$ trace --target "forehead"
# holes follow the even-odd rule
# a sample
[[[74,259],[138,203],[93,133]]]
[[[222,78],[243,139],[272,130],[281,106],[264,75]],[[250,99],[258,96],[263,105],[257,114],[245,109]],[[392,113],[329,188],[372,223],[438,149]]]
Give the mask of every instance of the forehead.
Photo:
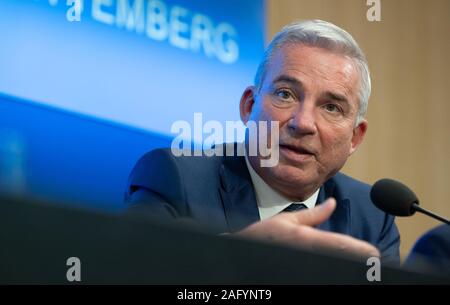
[[[275,51],[268,65],[264,82],[271,83],[281,75],[286,75],[294,78],[300,81],[306,88],[313,87],[319,90],[335,91],[348,97],[349,99],[356,98],[359,86],[359,76],[355,61],[343,55],[320,48],[296,44],[289,44]]]

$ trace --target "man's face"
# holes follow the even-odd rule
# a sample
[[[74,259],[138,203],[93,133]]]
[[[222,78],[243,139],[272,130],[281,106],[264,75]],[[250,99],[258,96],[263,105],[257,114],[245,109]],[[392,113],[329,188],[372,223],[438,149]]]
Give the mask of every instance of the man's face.
[[[329,178],[342,168],[350,154],[354,152],[363,139],[368,124],[365,120],[355,127],[359,106],[358,102],[359,76],[354,61],[342,55],[318,48],[301,45],[291,44],[275,52],[267,70],[259,92],[253,87],[247,88],[242,97],[240,107],[243,123],[250,121],[279,121],[279,164],[273,167],[261,167],[260,156],[249,157],[250,162],[261,177],[276,190],[287,197],[298,200],[306,199]]]

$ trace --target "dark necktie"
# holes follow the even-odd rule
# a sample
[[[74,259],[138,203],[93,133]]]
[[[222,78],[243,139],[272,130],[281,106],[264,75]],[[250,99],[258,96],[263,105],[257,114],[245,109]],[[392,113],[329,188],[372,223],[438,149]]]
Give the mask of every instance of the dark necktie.
[[[293,203],[291,204],[283,210],[280,212],[292,212],[301,210],[305,209],[309,209],[308,208],[305,204],[301,203]]]

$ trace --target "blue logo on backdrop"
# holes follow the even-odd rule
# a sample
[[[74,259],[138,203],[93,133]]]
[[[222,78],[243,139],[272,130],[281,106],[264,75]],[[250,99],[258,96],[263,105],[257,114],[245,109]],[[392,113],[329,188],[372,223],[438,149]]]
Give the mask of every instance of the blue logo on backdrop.
[[[148,38],[157,41],[168,41],[172,46],[182,49],[196,52],[203,51],[206,56],[215,57],[224,63],[235,63],[239,56],[239,46],[237,40],[238,34],[234,26],[226,22],[217,23],[208,15],[191,10],[181,5],[175,4],[171,5],[161,0],[136,0],[132,1],[126,0],[93,0],[90,7],[85,8],[84,0],[73,0],[66,3],[70,6],[67,16],[69,21],[81,21],[83,13],[87,10],[91,18],[99,22],[141,34],[145,33]],[[59,0],[49,0],[49,4],[54,6],[58,4]],[[76,19],[70,18],[73,10],[75,15],[80,16]]]

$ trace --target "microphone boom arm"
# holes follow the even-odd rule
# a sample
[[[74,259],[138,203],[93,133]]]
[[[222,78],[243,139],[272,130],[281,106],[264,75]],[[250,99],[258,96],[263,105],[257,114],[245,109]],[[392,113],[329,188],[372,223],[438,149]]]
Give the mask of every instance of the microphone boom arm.
[[[421,213],[425,214],[442,222],[448,224],[446,225],[450,225],[450,221],[449,220],[444,218],[429,211],[420,207],[417,203],[413,203],[412,205],[412,209]]]

